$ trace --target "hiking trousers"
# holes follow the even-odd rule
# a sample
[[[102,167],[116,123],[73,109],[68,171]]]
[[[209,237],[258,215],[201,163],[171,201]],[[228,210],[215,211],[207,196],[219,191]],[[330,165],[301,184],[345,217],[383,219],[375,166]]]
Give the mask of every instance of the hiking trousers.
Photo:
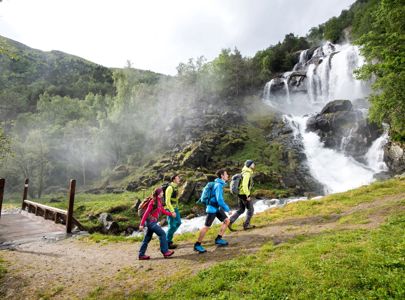
[[[172,242],[174,233],[175,233],[182,223],[180,214],[178,208],[175,208],[176,217],[169,216],[167,217],[168,223],[167,240],[170,244]]]
[[[251,219],[254,213],[253,201],[252,200],[248,201],[246,195],[238,195],[239,201],[239,209],[231,216],[230,220],[231,224],[235,222],[245,211],[247,208],[247,213],[245,222],[243,223],[244,228],[248,227],[250,224]]]
[[[146,223],[147,231],[142,242],[139,252],[139,256],[141,256],[145,255],[148,245],[151,240],[154,233],[158,235],[160,242],[160,249],[162,253],[162,254],[167,252],[168,250],[168,243],[167,241],[165,232],[155,220],[151,222],[147,220]]]

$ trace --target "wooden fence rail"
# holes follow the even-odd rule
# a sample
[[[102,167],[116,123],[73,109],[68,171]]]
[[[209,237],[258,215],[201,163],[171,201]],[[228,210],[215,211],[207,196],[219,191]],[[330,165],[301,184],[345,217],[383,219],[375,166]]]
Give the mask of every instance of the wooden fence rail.
[[[0,219],[1,217],[2,206],[4,194],[5,183],[5,179],[4,178],[0,178]]]
[[[27,211],[30,213],[34,213],[38,216],[41,216],[45,219],[53,220],[55,223],[66,224],[66,233],[71,233],[73,225],[76,225],[80,230],[84,230],[83,226],[82,226],[78,220],[73,217],[73,211],[75,192],[76,180],[71,180],[69,190],[69,203],[68,210],[65,210],[53,207],[35,202],[27,200],[28,189],[29,179],[26,179],[25,182],[23,196],[22,206],[22,210]]]

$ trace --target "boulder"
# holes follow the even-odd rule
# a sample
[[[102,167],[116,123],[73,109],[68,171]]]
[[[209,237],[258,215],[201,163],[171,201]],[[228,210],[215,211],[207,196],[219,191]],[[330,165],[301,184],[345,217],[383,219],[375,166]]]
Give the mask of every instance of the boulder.
[[[109,234],[117,234],[119,231],[119,227],[118,223],[113,221],[112,216],[111,214],[107,213],[101,213],[99,217],[99,221],[102,225],[101,231],[104,233]]]
[[[353,107],[351,101],[347,100],[335,100],[326,104],[324,108],[322,110],[320,114],[334,113],[340,111],[351,111]]]
[[[387,166],[392,173],[396,174],[400,174],[404,172],[405,172],[405,145],[398,142],[389,142],[385,145],[384,150],[384,161],[386,162]]]
[[[179,196],[179,201],[186,203],[190,202],[194,193],[196,185],[196,182],[195,182],[191,180],[187,180],[185,184],[183,189],[180,195]]]
[[[341,151],[353,157],[363,163],[364,157],[374,140],[375,140],[382,134],[382,130],[373,123],[369,123],[360,110],[354,109],[349,100],[335,100],[327,104],[320,113],[315,115],[308,119],[307,124],[307,130],[315,132],[319,135],[321,140],[326,147]]]

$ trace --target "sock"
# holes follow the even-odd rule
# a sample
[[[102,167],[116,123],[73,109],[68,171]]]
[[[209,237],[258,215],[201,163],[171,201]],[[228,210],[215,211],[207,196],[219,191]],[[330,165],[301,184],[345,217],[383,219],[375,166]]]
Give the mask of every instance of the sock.
[[[201,245],[201,243],[197,241],[195,244],[197,246]]]
[[[216,240],[221,239],[222,239],[222,236],[220,235],[219,234],[216,238]]]

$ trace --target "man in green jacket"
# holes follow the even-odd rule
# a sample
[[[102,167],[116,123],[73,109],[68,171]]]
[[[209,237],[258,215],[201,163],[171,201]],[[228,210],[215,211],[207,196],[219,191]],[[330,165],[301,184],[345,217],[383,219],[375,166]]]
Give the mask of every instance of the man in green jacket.
[[[168,216],[168,225],[167,238],[169,249],[174,249],[178,247],[173,242],[173,236],[174,234],[180,226],[182,222],[181,221],[181,217],[179,212],[178,203],[178,187],[180,183],[181,179],[178,174],[174,174],[171,178],[171,182],[167,188],[165,192],[165,199],[166,209],[172,213],[174,212],[176,216]]]
[[[250,224],[251,219],[254,213],[253,203],[251,199],[251,192],[253,185],[253,181],[252,176],[255,165],[253,160],[247,160],[242,170],[242,181],[239,192],[238,196],[239,200],[239,209],[231,216],[229,228],[233,230],[231,226],[237,219],[240,215],[244,213],[245,209],[247,209],[247,214],[246,219],[243,225],[244,230],[246,230],[256,227]]]

